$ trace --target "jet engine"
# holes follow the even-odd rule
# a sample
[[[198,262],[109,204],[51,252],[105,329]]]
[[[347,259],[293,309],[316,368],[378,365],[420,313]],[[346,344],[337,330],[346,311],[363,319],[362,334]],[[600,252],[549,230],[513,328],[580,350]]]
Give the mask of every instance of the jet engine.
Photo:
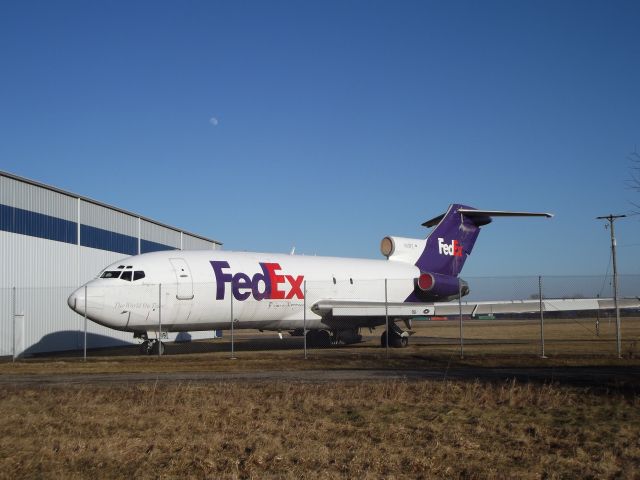
[[[421,299],[427,301],[449,301],[469,294],[470,290],[467,282],[457,277],[435,273],[427,272],[421,272],[420,276],[415,281],[415,291],[417,296]]]
[[[426,242],[426,240],[392,236],[385,236],[381,242],[381,253],[390,260],[396,260],[411,263],[415,263],[424,250]]]

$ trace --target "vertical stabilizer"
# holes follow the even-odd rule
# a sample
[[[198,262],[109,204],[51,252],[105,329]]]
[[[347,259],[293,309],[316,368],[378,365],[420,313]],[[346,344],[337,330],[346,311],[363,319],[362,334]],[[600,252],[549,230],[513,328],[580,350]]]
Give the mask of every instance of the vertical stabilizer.
[[[424,250],[416,262],[416,266],[423,272],[429,272],[456,277],[461,271],[468,256],[471,252],[482,226],[490,223],[495,216],[534,216],[553,217],[547,213],[539,213],[480,210],[460,204],[451,204],[446,213],[424,223],[423,225],[429,227],[435,227],[427,238]]]
[[[480,226],[491,222],[490,217],[478,217],[474,219],[459,212],[460,208],[467,211],[474,209],[460,204],[452,204],[446,213],[427,222],[423,225],[428,226],[436,225],[426,240],[426,246],[415,264],[422,272],[431,272],[451,276],[457,276],[462,269],[467,257],[471,252],[480,231]]]

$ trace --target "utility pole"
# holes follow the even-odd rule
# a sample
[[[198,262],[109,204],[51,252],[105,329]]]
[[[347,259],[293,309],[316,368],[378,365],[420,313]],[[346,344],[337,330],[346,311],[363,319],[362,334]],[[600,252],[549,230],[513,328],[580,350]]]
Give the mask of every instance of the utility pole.
[[[620,322],[620,315],[618,303],[618,291],[617,272],[616,249],[616,242],[614,230],[614,221],[620,218],[625,218],[627,215],[615,215],[611,214],[608,216],[595,217],[601,220],[607,220],[609,223],[608,228],[610,229],[613,272],[613,281],[614,305],[616,313],[616,338],[618,358],[621,358],[621,345]],[[604,228],[607,228],[606,224]]]

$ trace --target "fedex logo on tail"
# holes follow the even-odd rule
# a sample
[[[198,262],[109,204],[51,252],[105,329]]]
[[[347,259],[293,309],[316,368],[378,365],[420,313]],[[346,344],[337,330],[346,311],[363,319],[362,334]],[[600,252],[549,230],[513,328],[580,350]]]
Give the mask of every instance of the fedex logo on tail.
[[[305,276],[279,275],[280,265],[276,263],[259,263],[262,271],[250,276],[241,272],[233,274],[223,271],[231,267],[227,261],[210,261],[216,278],[216,299],[221,300],[225,298],[226,284],[230,282],[233,297],[239,301],[243,301],[252,296],[255,300],[272,299],[303,299],[302,284]]]
[[[439,254],[443,255],[461,257],[463,256],[463,247],[458,240],[453,240],[450,244],[446,243],[443,238],[438,238],[438,248]]]

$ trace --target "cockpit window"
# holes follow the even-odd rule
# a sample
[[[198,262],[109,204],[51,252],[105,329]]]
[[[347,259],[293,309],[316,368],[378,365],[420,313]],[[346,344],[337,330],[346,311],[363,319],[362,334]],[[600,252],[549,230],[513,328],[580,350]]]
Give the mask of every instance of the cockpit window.
[[[128,270],[130,271],[124,271],[121,276],[120,278],[123,280],[130,281],[132,281],[132,271]]]
[[[115,279],[120,277],[121,272],[119,271],[105,271],[101,276],[100,278],[108,278]]]
[[[119,270],[107,270],[101,274],[100,278],[111,279],[117,279],[119,278],[126,281],[134,281],[139,280],[145,278],[145,271]],[[132,268],[131,266],[126,268]]]

